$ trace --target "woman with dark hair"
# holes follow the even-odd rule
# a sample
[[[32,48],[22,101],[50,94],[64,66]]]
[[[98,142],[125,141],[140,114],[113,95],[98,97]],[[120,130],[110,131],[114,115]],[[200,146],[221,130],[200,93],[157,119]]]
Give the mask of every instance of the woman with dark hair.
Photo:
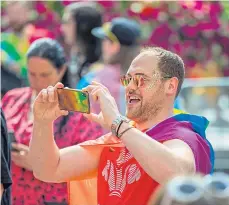
[[[96,62],[100,59],[101,53],[101,41],[97,38],[91,34],[91,30],[102,25],[102,17],[100,12],[98,11],[93,3],[83,2],[77,2],[70,5],[66,7],[65,12],[63,17],[62,30],[64,35],[65,43],[71,46],[71,63],[70,67],[71,79],[71,86],[75,87],[77,83],[89,70],[90,65]]]
[[[48,38],[44,38],[35,41],[30,47],[27,54],[28,78],[29,76],[30,87],[14,89],[8,92],[2,100],[2,108],[4,111],[7,121],[8,128],[11,134],[15,136],[15,143],[12,143],[12,174],[13,180],[12,193],[13,205],[23,205],[27,204],[36,205],[46,205],[54,203],[56,204],[67,201],[67,187],[65,183],[59,184],[44,183],[38,180],[33,177],[32,168],[28,160],[29,145],[33,124],[33,114],[32,116],[33,103],[37,95],[42,89],[46,88],[50,85],[55,85],[58,81],[62,82],[65,86],[69,86],[68,75],[68,70],[66,64],[66,58],[63,49],[59,43],[54,40]],[[58,118],[54,123],[54,138],[57,144],[61,148],[77,144],[88,139],[93,139],[101,135],[101,128],[85,119],[81,113],[71,113],[67,116]]]

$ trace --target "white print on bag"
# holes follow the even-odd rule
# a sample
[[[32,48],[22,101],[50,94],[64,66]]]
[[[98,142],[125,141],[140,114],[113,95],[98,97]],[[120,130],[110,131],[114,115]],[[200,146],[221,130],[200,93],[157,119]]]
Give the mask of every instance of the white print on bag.
[[[104,179],[108,182],[109,188],[110,193],[109,196],[117,196],[121,198],[121,196],[127,184],[131,184],[140,179],[141,175],[140,171],[136,164],[131,164],[126,167],[124,171],[122,167],[120,168],[115,167],[113,163],[108,160],[107,159],[107,163],[104,168],[102,172],[102,176],[104,176]],[[128,152],[127,154],[125,149],[123,149],[120,154],[119,158],[116,161],[118,165],[120,165],[128,161],[134,157]],[[115,176],[115,172],[116,174],[116,179]]]

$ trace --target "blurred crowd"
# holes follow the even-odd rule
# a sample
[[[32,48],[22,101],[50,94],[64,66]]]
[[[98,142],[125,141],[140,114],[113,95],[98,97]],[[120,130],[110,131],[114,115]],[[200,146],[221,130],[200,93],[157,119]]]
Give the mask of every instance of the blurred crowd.
[[[1,6],[2,11],[1,38],[1,86],[2,108],[6,116],[8,129],[18,144],[14,149],[25,154],[18,156],[13,156],[12,174],[14,183],[12,193],[13,204],[17,205],[26,204],[33,204],[35,200],[40,204],[52,204],[50,202],[67,203],[67,184],[47,184],[34,178],[26,155],[31,136],[33,123],[32,106],[38,92],[50,85],[60,81],[67,87],[80,89],[88,85],[92,80],[96,80],[104,84],[116,99],[120,112],[125,114],[124,99],[124,90],[119,83],[120,76],[125,74],[131,62],[143,46],[159,46],[177,53],[183,58],[186,65],[186,78],[192,78],[229,76],[229,5],[227,1],[217,2],[199,1],[157,2],[141,1],[137,2],[125,1],[107,1],[89,2],[59,1],[2,1]],[[211,178],[179,177],[172,181],[159,192],[154,205],[196,204],[207,205],[229,205],[229,188],[228,176],[222,175]],[[80,114],[74,112],[69,115],[56,120],[54,124],[55,139],[60,148],[74,145],[89,139],[95,139],[106,131],[96,124],[88,121]],[[218,198],[212,196],[216,193],[224,193]],[[98,107],[93,105],[93,111],[98,112]],[[205,194],[211,189],[209,197]]]
[[[111,19],[119,16],[132,18],[139,22],[141,26],[142,35],[139,39],[139,45],[153,45],[160,46],[175,52],[182,56],[186,65],[186,77],[208,77],[229,76],[229,62],[228,58],[229,54],[229,40],[228,36],[229,28],[229,9],[228,2],[224,1],[220,2],[197,1],[161,2],[153,2],[143,1],[139,2],[115,1],[99,1],[94,3],[98,10],[103,14],[101,18],[97,23],[110,21]],[[25,54],[30,44],[35,40],[41,37],[48,37],[59,40],[68,54],[73,52],[71,47],[72,43],[68,36],[64,35],[62,28],[64,21],[63,17],[66,5],[70,4],[74,1],[60,1],[54,2],[36,1],[17,4],[2,1],[2,23],[1,27],[2,35],[1,46],[2,64],[6,69],[15,71],[26,82],[27,74]],[[97,48],[97,56],[93,56],[94,59],[89,59],[89,63],[93,63],[101,58],[101,54]],[[80,60],[75,54],[67,56],[74,62]],[[81,33],[72,37],[79,45],[79,40]],[[87,43],[81,38],[81,46]],[[77,78],[76,75],[72,82],[76,84]],[[91,44],[93,39],[88,39],[88,45]],[[78,74],[80,78],[82,70],[80,68]],[[19,82],[15,79],[15,83]],[[92,19],[94,14],[91,14]]]

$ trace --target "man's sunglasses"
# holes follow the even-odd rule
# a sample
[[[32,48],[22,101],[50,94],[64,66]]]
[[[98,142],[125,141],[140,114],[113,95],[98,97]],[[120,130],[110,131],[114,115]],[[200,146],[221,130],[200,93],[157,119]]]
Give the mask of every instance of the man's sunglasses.
[[[121,84],[125,87],[127,87],[131,81],[132,79],[134,84],[134,85],[138,87],[140,87],[144,86],[144,82],[147,81],[144,77],[143,75],[139,75],[129,76],[125,75],[121,77],[120,80]],[[158,78],[167,79],[172,78],[171,76],[167,76],[161,77],[161,76]]]

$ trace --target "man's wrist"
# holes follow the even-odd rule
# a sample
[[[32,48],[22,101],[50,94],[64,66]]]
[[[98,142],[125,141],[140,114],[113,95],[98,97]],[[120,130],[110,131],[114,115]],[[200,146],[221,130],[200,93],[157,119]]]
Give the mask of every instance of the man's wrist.
[[[49,127],[53,125],[53,121],[51,120],[34,120],[33,124],[40,127]]]
[[[120,127],[117,134],[120,134],[121,133],[128,128],[132,126],[128,123],[124,122],[123,122]]]
[[[123,122],[129,123],[131,121],[125,117],[121,115],[117,115],[117,116],[113,121],[111,127],[111,131],[114,136],[118,136],[118,133],[117,133],[119,130],[119,128]]]
[[[126,136],[122,136],[131,129],[136,128],[134,126],[129,123],[123,122],[122,125],[121,125],[119,130],[118,131],[117,136],[120,140],[121,139]]]

